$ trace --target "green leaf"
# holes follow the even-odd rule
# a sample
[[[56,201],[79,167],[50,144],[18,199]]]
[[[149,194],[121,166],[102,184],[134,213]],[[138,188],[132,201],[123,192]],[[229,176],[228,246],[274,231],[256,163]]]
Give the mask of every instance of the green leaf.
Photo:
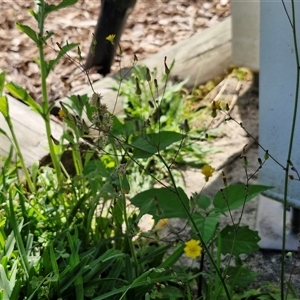
[[[262,192],[272,188],[272,187],[260,185],[249,185],[247,189],[245,184],[241,184],[237,185],[231,185],[221,191],[218,191],[214,197],[213,204],[217,212],[228,212],[229,208],[231,210],[237,209],[255,197]]]
[[[123,123],[115,116],[113,116],[113,132],[112,130],[113,135],[119,135],[128,137],[129,136],[135,133],[135,129],[134,122],[132,121],[126,121]]]
[[[107,292],[114,290],[115,286],[118,281],[118,278],[120,278],[120,275],[123,270],[124,270],[124,266],[125,266],[123,257],[119,257],[115,262],[112,268],[106,278],[106,280],[107,280],[105,284],[103,284],[99,294],[101,295]]]
[[[79,46],[79,44],[73,43],[69,44],[67,44],[62,47],[60,47],[60,50],[55,59],[49,61],[47,68],[47,77],[50,72],[64,55],[69,51],[74,48],[78,46]]]
[[[193,212],[192,217],[197,226],[198,229],[202,235],[203,238],[205,243],[209,242],[212,237],[213,237],[216,230],[216,227],[219,221],[219,214],[216,214],[212,213],[206,216],[202,216],[199,212]]]
[[[258,242],[261,241],[257,231],[252,231],[248,226],[244,226],[238,227],[238,231],[236,233],[235,226],[227,225],[220,233],[221,240],[222,244],[222,248],[221,252],[223,255],[227,254],[231,254],[235,256],[239,256],[241,254],[249,254],[255,251],[259,250]]]
[[[1,98],[3,93],[5,82],[5,78],[6,74],[4,70],[3,72],[0,73],[0,96]]]
[[[183,203],[189,210],[189,200],[187,196],[184,191],[180,188],[178,188],[178,195],[173,191],[168,188],[162,188],[158,189],[154,188],[142,192],[138,194],[131,199],[131,203],[137,207],[145,213],[151,214],[156,222],[160,219],[169,218],[186,218],[188,217],[183,207]]]
[[[46,3],[45,4],[45,16],[52,12],[57,11],[63,8],[65,8],[72,5],[76,4],[78,0],[63,0],[60,4],[56,5],[50,5]]]
[[[0,263],[0,283],[1,289],[5,290],[4,291],[4,295],[9,298],[11,294],[12,290],[12,288],[8,279],[6,275],[6,273],[3,266]]]
[[[1,96],[0,99],[0,111],[6,120],[9,116],[9,109],[8,100],[6,96]]]
[[[182,244],[178,246],[177,247],[172,254],[167,257],[158,268],[163,268],[165,269],[171,267],[177,262],[184,252],[185,244]]]
[[[59,287],[61,292],[63,292],[71,285],[75,282],[78,277],[82,275],[86,268],[86,265],[89,259],[88,257],[84,257],[75,267],[71,268],[63,277],[64,274],[62,273],[60,274]]]
[[[229,266],[227,270],[226,275],[227,280],[226,281],[230,286],[232,288],[236,290],[239,289],[246,290],[248,287],[253,281],[257,276],[258,274],[254,272],[249,269],[244,265],[239,265],[241,266]]]
[[[210,198],[200,193],[201,194],[193,194],[193,200],[197,205],[200,208],[204,210],[205,210],[211,205],[211,201]]]
[[[41,45],[41,42],[39,38],[38,37],[37,33],[30,27],[26,25],[23,25],[18,22],[16,22],[16,27],[21,31],[24,33],[35,42],[37,46]]]
[[[30,96],[26,90],[17,84],[13,82],[11,82],[5,85],[7,89],[13,96],[14,97],[22,101],[30,107],[31,107],[32,110],[40,114],[42,113],[42,109],[40,105],[34,101],[34,99]]]
[[[182,140],[183,135],[179,133],[170,131],[162,131],[158,133],[151,133],[144,136],[139,136],[134,138],[132,142],[131,146],[135,148],[133,154],[135,158],[147,158],[160,151],[164,150],[169,146],[178,141]]]

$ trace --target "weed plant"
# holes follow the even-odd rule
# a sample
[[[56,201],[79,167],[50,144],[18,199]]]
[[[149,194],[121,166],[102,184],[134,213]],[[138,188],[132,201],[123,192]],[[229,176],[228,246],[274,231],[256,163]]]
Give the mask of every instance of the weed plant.
[[[12,82],[6,83],[4,71],[0,75],[0,110],[9,127],[9,132],[0,131],[11,143],[11,149],[3,164],[0,179],[0,300],[26,299],[30,300],[41,299],[199,299],[274,299],[268,289],[246,290],[256,275],[242,263],[241,256],[258,250],[259,237],[257,232],[240,225],[241,216],[239,220],[223,228],[219,226],[219,217],[241,207],[269,187],[249,184],[251,175],[243,185],[229,185],[223,173],[224,187],[211,199],[200,193],[188,197],[183,187],[178,185],[173,166],[178,162],[183,162],[186,156],[192,156],[194,161],[202,164],[201,171],[207,182],[215,170],[211,165],[203,164],[203,150],[194,148],[188,140],[195,132],[190,132],[190,116],[183,106],[179,91],[184,83],[171,86],[168,82],[170,70],[165,59],[165,78],[162,83],[162,94],[154,73],[145,68],[135,68],[132,76],[133,84],[128,82],[118,90],[127,97],[125,118],[117,117],[107,110],[101,95],[96,92],[90,97],[73,95],[68,103],[60,103],[61,107],[59,114],[64,124],[64,132],[60,140],[55,140],[51,134],[50,121],[50,111],[54,105],[48,102],[46,78],[62,56],[79,45],[69,44],[61,46],[56,58],[50,61],[44,60],[44,48],[53,33],[44,32],[44,22],[49,14],[73,4],[77,1],[63,0],[59,5],[50,5],[42,0],[35,0],[35,10],[29,10],[38,25],[38,32],[23,24],[17,23],[17,27],[34,41],[39,50],[40,58],[35,60],[41,70],[42,104],[36,103],[23,88]],[[51,160],[47,167],[35,163],[28,169],[15,134],[5,90],[28,105],[44,120]],[[158,228],[160,223],[171,218],[184,218],[190,229],[190,237],[184,241],[180,236],[173,242],[161,240]],[[156,226],[148,232],[141,232],[139,222],[146,214],[151,215]],[[222,112],[231,120],[228,105],[213,101],[211,108],[212,116]],[[264,160],[259,159],[257,172],[271,156],[267,150]],[[189,268],[182,260],[183,255],[195,262]],[[63,161],[64,152],[72,159],[72,163],[67,165]],[[291,289],[285,294],[291,299],[296,299],[295,291]],[[247,165],[246,153],[242,153],[245,169]],[[24,180],[20,179],[18,169],[22,169]],[[12,159],[16,153],[18,159],[16,164]],[[201,127],[197,134],[206,134]]]

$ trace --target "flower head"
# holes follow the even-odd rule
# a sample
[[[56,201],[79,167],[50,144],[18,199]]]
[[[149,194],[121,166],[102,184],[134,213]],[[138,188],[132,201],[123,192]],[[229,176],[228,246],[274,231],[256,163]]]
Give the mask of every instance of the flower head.
[[[210,176],[211,178],[215,170],[211,165],[207,165],[207,164],[203,166],[201,171],[202,173],[205,177],[206,183],[209,179]]]
[[[66,112],[64,110],[60,109],[58,113],[59,117],[63,119],[64,118],[67,116]]]
[[[186,248],[185,246],[184,251],[187,257],[189,257],[193,259],[195,259],[200,256],[202,252],[202,247],[198,244],[200,244],[200,241],[192,239],[186,242],[185,241]]]
[[[114,44],[115,36],[117,35],[113,34],[110,34],[110,35],[106,37],[106,41],[107,39],[113,46]]]

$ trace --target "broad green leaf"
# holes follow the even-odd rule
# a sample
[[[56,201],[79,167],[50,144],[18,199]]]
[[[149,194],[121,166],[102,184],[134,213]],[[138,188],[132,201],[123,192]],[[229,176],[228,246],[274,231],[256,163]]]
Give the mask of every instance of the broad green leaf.
[[[3,93],[5,82],[5,78],[6,74],[4,71],[0,73],[0,96],[1,98]]]
[[[129,136],[135,133],[135,129],[134,122],[132,121],[126,121],[123,123],[120,121],[118,117],[114,116],[113,117],[113,132],[112,130],[113,135]]]
[[[138,194],[131,199],[131,203],[140,209],[140,210],[153,216],[156,223],[159,219],[170,218],[187,218],[187,215],[183,207],[183,203],[189,210],[189,200],[187,196],[184,191],[180,187],[178,189],[179,196],[173,191],[167,188],[162,188],[158,189],[154,188],[142,192]]]
[[[104,164],[101,160],[92,160],[94,161],[89,161],[85,166],[83,170],[83,175],[87,176],[87,177],[92,179],[92,178],[96,179],[100,177],[101,178],[106,178],[110,176],[110,172],[107,169]]]
[[[131,144],[131,146],[135,148],[133,154],[135,158],[147,158],[160,151],[164,150],[169,146],[178,141],[182,140],[183,135],[179,133],[170,131],[162,131],[158,133],[151,133],[144,136],[139,136],[134,138]]]
[[[222,213],[228,212],[229,208],[231,211],[240,207],[245,203],[249,201],[264,191],[272,188],[272,187],[260,185],[249,185],[248,190],[244,184],[240,184],[238,185],[231,185],[221,191],[218,191],[214,197],[213,204],[217,212],[224,212]]]
[[[212,237],[213,237],[216,230],[216,227],[219,221],[219,214],[212,213],[206,216],[202,216],[199,212],[193,212],[192,217],[197,226],[198,229],[202,235],[203,238],[205,243],[209,242]]]
[[[57,11],[63,8],[65,8],[72,5],[76,4],[78,0],[62,0],[60,4],[56,5],[50,5],[46,3],[45,4],[45,15],[47,15],[52,12]]]
[[[258,242],[261,241],[257,231],[250,230],[248,226],[244,226],[238,227],[237,233],[234,226],[227,225],[220,233],[222,248],[221,252],[223,255],[227,254],[231,254],[235,256],[238,256],[242,254],[249,254],[255,251],[259,250]]]
[[[32,108],[32,110],[40,114],[42,113],[42,109],[40,105],[34,101],[34,100],[28,93],[25,89],[13,82],[11,82],[5,85],[6,88],[13,96],[27,104],[28,106]]]
[[[248,287],[253,281],[257,276],[258,274],[254,272],[249,269],[244,265],[241,265],[237,266],[229,266],[227,270],[226,275],[227,280],[226,281],[233,289],[237,289],[238,288],[242,290],[247,289]]]
[[[74,48],[78,46],[79,46],[79,44],[71,43],[72,44],[67,44],[61,47],[60,46],[60,50],[55,59],[49,61],[47,68],[47,76],[48,76],[50,72],[64,55],[69,51]]]
[[[198,207],[204,210],[205,210],[211,205],[211,201],[210,198],[200,193],[201,194],[193,194],[193,199],[194,203],[196,203]]]
[[[38,45],[41,45],[41,42],[39,38],[38,37],[37,33],[30,27],[26,25],[23,25],[18,22],[16,22],[16,27],[21,31],[24,33],[30,38]]]
[[[8,100],[6,96],[1,96],[0,99],[0,111],[3,115],[6,120],[9,116],[9,109]]]

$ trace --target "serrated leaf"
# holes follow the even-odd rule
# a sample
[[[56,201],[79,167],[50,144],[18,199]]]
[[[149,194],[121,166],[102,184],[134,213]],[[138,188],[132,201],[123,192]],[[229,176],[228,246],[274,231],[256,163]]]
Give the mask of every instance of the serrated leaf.
[[[47,15],[52,12],[57,11],[63,8],[65,8],[72,5],[76,4],[78,0],[63,0],[60,4],[56,5],[50,5],[46,3],[45,4],[45,15]]]
[[[37,33],[30,27],[26,25],[23,25],[18,22],[16,22],[16,27],[21,31],[24,33],[38,45],[42,44],[41,43],[41,42],[38,37]]]
[[[249,201],[264,191],[273,188],[269,186],[257,185],[249,185],[247,189],[245,184],[240,184],[238,185],[231,185],[221,191],[218,191],[214,197],[213,204],[217,212],[228,212],[229,208],[231,211],[240,207],[245,203]]]
[[[55,59],[49,61],[47,69],[47,77],[49,73],[55,66],[59,61],[67,52],[76,47],[80,45],[77,43],[70,43],[72,44],[67,44],[61,47],[60,50],[57,55]]]
[[[164,150],[169,146],[176,142],[180,141],[183,137],[183,135],[179,133],[170,131],[162,131],[158,133],[151,133],[144,136],[139,136],[134,138],[131,145],[134,149],[133,154],[135,158],[147,158],[160,151]]]
[[[42,109],[40,105],[34,101],[34,100],[28,93],[25,89],[13,82],[11,82],[5,85],[6,89],[12,94],[12,96],[22,101],[32,108],[32,110],[40,114],[42,113]]]
[[[153,188],[138,194],[131,199],[131,203],[137,207],[145,213],[152,215],[155,221],[166,218],[187,218],[187,215],[182,205],[181,200],[185,205],[189,210],[189,200],[187,196],[184,191],[180,188],[178,188],[178,192],[181,198],[173,191],[167,188],[161,188],[159,189]]]
[[[212,237],[213,237],[216,230],[216,227],[219,221],[219,214],[212,213],[207,216],[203,216],[198,212],[194,212],[192,215],[192,219],[193,219],[204,240],[205,243],[209,242]]]
[[[220,233],[222,248],[221,252],[223,255],[227,254],[231,254],[235,256],[238,256],[242,254],[249,254],[255,251],[259,250],[258,242],[261,241],[257,231],[251,230],[248,226],[244,226],[238,227],[237,233],[235,230],[235,227],[231,225],[227,225]]]

